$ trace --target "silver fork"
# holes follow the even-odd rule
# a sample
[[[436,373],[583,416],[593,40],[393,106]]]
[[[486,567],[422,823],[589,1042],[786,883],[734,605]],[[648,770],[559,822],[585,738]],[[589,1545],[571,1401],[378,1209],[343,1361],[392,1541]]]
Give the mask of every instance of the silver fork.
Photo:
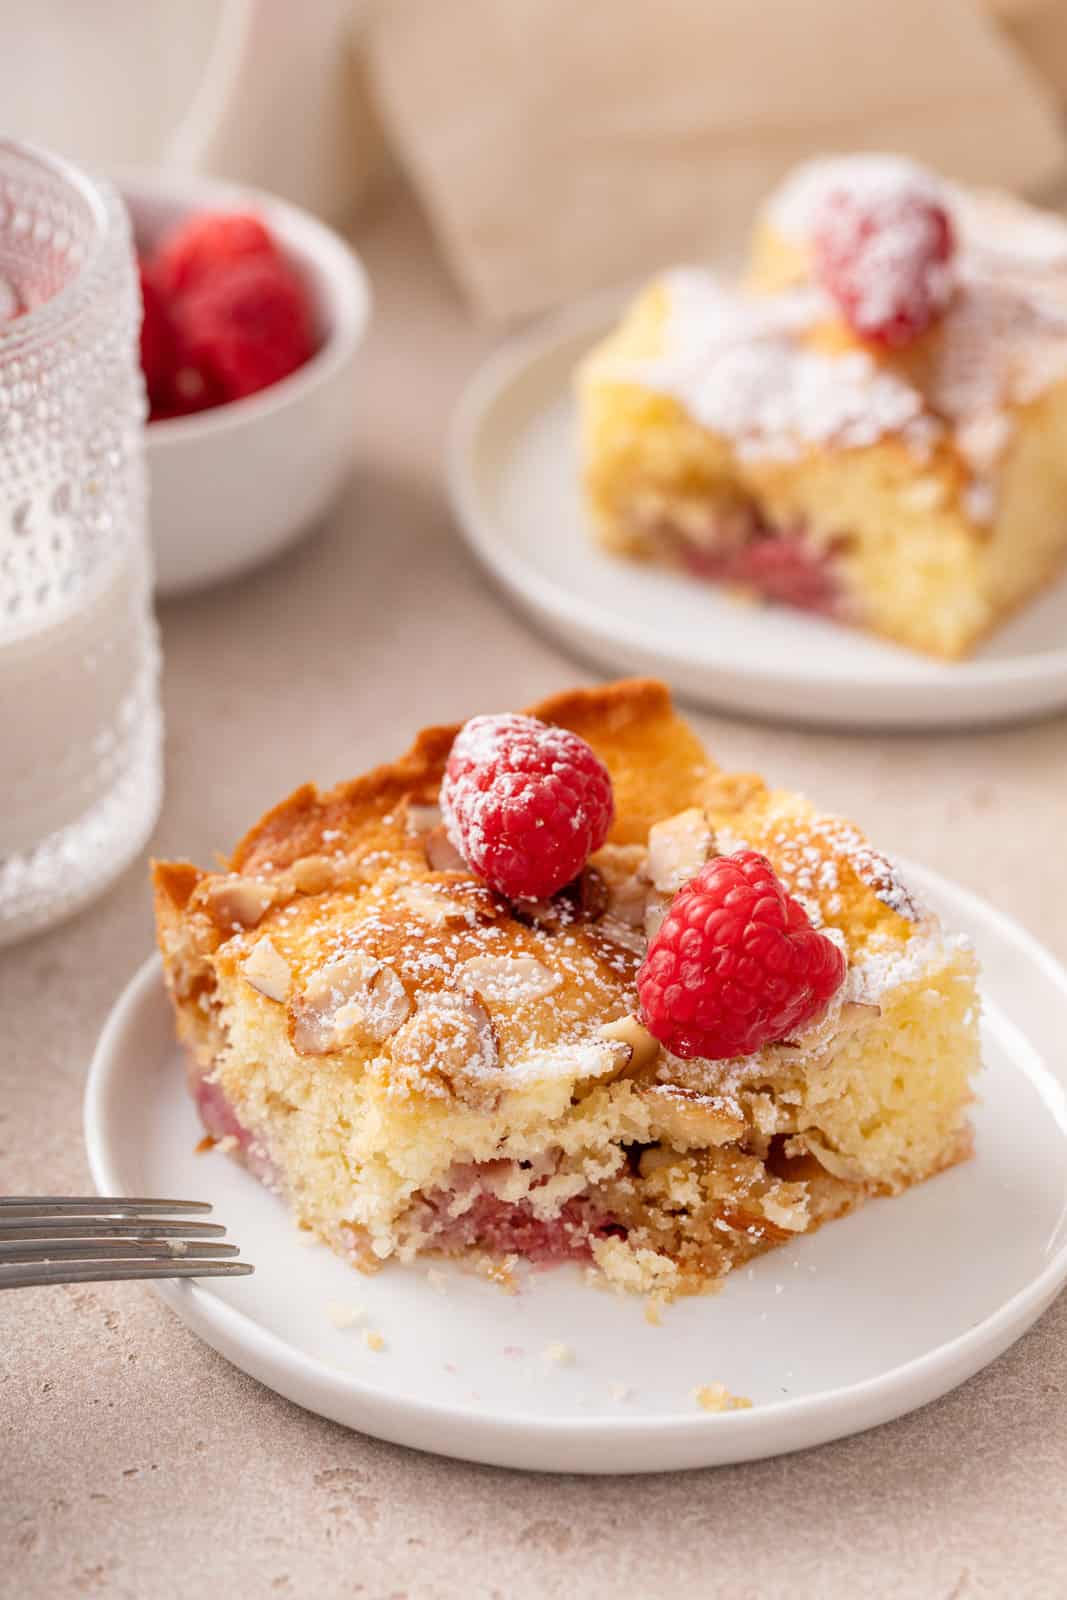
[[[224,1226],[201,1220],[173,1220],[206,1215],[213,1209],[208,1202],[160,1199],[38,1196],[0,1197],[0,1289],[54,1284],[136,1279],[249,1275],[253,1265],[231,1259],[240,1253],[235,1245],[223,1242]]]

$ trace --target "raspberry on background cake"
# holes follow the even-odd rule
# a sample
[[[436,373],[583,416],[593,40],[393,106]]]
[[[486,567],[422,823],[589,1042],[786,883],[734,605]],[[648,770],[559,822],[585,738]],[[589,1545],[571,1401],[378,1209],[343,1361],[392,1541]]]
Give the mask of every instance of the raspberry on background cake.
[[[978,1056],[975,961],[853,826],[751,776],[720,773],[655,682],[630,681],[556,696],[526,713],[425,730],[405,756],[324,794],[306,785],[266,815],[241,842],[224,872],[173,862],[154,865],[159,943],[195,1098],[207,1131],[286,1198],[297,1219],[364,1270],[423,1254],[587,1263],[619,1288],[660,1295],[706,1290],[737,1264],[882,1194],[894,1194],[968,1156],[971,1138],[967,1113]]]
[[[965,191],[899,157],[861,155],[813,161],[785,180],[757,222],[747,281],[733,286],[700,269],[670,270],[641,294],[612,335],[587,357],[578,375],[584,483],[597,537],[605,548],[838,620],[940,658],[959,659],[1060,572],[1067,552],[1067,222],[1003,196]]]

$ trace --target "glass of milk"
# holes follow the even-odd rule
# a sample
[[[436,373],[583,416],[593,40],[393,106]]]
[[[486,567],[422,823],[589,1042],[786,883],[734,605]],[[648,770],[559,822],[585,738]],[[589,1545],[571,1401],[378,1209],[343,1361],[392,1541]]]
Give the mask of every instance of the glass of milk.
[[[89,902],[141,852],[157,817],[161,795],[158,648],[150,598],[142,441],[144,402],[138,355],[140,300],[127,218],[114,191],[55,157],[0,138],[0,946],[43,927]]]

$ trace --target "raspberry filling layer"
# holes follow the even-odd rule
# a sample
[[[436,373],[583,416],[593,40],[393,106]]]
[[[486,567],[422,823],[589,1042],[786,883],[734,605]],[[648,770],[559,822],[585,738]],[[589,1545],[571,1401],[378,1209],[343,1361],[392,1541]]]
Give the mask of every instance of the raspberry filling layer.
[[[697,578],[751,590],[768,601],[825,616],[842,618],[845,612],[845,598],[837,572],[834,548],[817,547],[800,524],[776,528],[753,507],[719,510],[709,507],[706,524],[699,531],[663,515],[646,534]]]
[[[830,557],[814,549],[801,533],[765,533],[739,548],[719,553],[690,547],[684,555],[685,566],[694,575],[714,582],[752,589],[768,601],[827,616],[840,615],[842,600]]]
[[[456,1201],[456,1191],[442,1188],[424,1197],[418,1222],[428,1235],[428,1246],[447,1254],[459,1254],[475,1247],[494,1255],[517,1255],[540,1265],[591,1260],[593,1240],[614,1236],[625,1236],[626,1229],[589,1198],[579,1196],[566,1200],[555,1215],[548,1218],[537,1216],[529,1199],[510,1202],[482,1188],[457,1216],[451,1214]]]
[[[263,1146],[239,1120],[230,1101],[218,1084],[199,1072],[190,1075],[190,1084],[201,1120],[207,1134],[216,1141],[232,1138],[237,1141],[237,1153],[250,1172],[267,1187],[280,1192],[281,1185],[279,1171]]]

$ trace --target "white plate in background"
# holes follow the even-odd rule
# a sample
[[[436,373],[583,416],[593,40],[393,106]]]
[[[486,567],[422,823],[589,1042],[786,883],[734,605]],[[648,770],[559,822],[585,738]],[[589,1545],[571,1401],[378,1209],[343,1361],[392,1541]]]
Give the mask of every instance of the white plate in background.
[[[602,322],[508,347],[491,358],[465,391],[452,428],[448,477],[454,512],[474,552],[506,591],[566,647],[612,671],[654,673],[689,700],[729,711],[816,725],[868,728],[960,727],[1016,720],[1067,705],[1067,577],[1015,616],[966,663],[940,663],[825,620],[783,608],[741,604],[722,589],[686,576],[610,555],[594,545],[580,494],[572,378],[575,365],[606,328]]]
[[[306,1408],[371,1435],[438,1453],[503,1466],[555,1471],[626,1473],[717,1465],[804,1448],[884,1423],[947,1392],[996,1357],[1035,1321],[1067,1280],[1067,974],[1025,931],[977,898],[916,867],[905,868],[915,887],[976,945],[984,970],[986,1069],[979,1083],[976,1158],[897,1198],[879,1201],[738,1271],[717,1295],[679,1300],[652,1326],[640,1300],[594,1288],[572,1267],[523,1274],[516,1295],[448,1264],[435,1267],[436,1288],[424,1265],[390,1266],[368,1279],[318,1245],[307,1249],[282,1203],[222,1153],[195,1154],[201,1129],[186,1091],[158,961],[148,961],[117,1003],[97,1048],[86,1091],[86,1137],[93,1177],[101,1193],[209,1199],[256,1272],[249,1278],[160,1284],[157,1291],[195,1332],[246,1372]],[[694,1388],[713,1381],[753,1400],[752,1410],[708,1415],[694,1401]],[[361,1325],[338,1331],[326,1315],[329,1301],[365,1309]],[[559,1342],[571,1348],[573,1364],[557,1364],[545,1352]],[[382,1333],[387,1348],[376,1354],[364,1342],[368,1329]]]

